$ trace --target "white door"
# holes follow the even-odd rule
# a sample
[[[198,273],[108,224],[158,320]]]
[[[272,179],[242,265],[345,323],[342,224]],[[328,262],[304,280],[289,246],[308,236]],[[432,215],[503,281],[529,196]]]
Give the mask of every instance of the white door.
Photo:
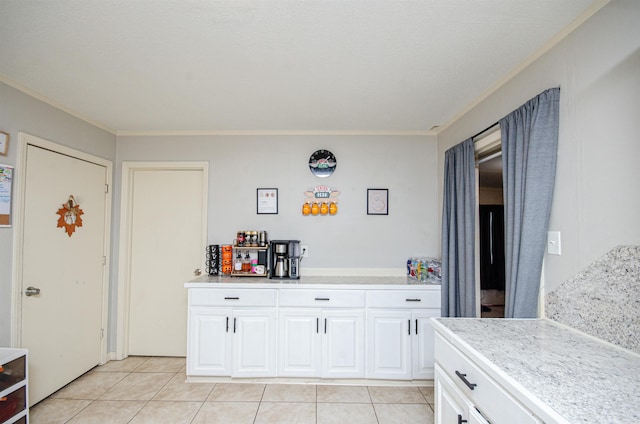
[[[180,167],[175,169],[159,168],[133,168],[129,170],[127,191],[130,208],[128,212],[129,244],[129,258],[128,355],[186,356],[187,306],[187,291],[184,287],[184,283],[194,278],[194,270],[203,268],[206,242],[206,168],[196,165],[195,169]]]
[[[435,339],[435,333],[430,321],[431,317],[440,317],[440,310],[436,309],[429,309],[427,310],[413,312],[411,325],[413,342],[413,355],[413,372],[412,370],[413,379],[432,379],[434,372],[435,355],[434,351]]]
[[[279,318],[279,349],[278,353],[279,369],[278,376],[303,377],[319,377],[321,368],[320,355],[321,351],[320,324],[320,310],[310,310],[280,309]]]
[[[102,334],[104,279],[105,236],[107,227],[106,216],[107,195],[105,189],[108,174],[105,166],[61,154],[29,144],[26,148],[26,161],[24,183],[23,238],[21,280],[21,345],[29,350],[29,401],[34,404],[100,363],[102,351]],[[82,223],[70,236],[61,228],[57,228],[57,210],[73,196],[84,214],[80,216]],[[38,295],[28,296],[24,292],[30,287],[41,290]]]
[[[438,367],[435,372],[435,424],[446,424],[467,422],[467,406],[464,401],[462,394],[461,396],[450,381]]]
[[[232,342],[231,338],[232,332],[231,325],[232,310],[206,307],[192,307],[189,318],[189,352],[187,366],[187,374],[194,375],[231,376],[232,366],[232,359],[231,352]]]
[[[251,310],[234,310],[233,323],[233,377],[270,377],[276,375],[276,313],[274,308],[266,308]]]
[[[411,313],[407,311],[372,311],[368,313],[367,322],[368,329],[367,336],[367,353],[368,357],[367,366],[367,378],[373,378],[407,380],[411,379],[412,373],[411,355],[412,357],[412,337],[409,333]]]
[[[322,378],[362,378],[366,375],[364,365],[365,359],[365,350],[364,339],[365,335],[364,322],[364,311],[352,310],[322,310],[322,320],[324,325],[322,337],[323,365]]]

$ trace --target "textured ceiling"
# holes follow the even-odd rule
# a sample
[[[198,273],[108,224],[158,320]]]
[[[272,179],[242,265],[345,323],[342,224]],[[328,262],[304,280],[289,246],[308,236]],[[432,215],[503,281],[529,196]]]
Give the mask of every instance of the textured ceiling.
[[[427,131],[434,126],[446,124],[498,81],[522,63],[577,18],[604,3],[600,0],[437,0],[410,1],[294,0],[287,1],[241,0],[206,1],[162,0],[0,0],[0,80],[37,94],[74,113],[115,132],[210,131],[374,131],[403,132]]]

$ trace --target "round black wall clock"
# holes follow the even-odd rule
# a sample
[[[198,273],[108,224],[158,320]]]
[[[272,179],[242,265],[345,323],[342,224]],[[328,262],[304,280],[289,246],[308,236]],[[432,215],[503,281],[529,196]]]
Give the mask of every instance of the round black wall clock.
[[[337,165],[337,161],[333,153],[327,150],[322,149],[316,151],[310,156],[309,161],[309,167],[311,172],[315,175],[319,177],[327,177],[331,175],[335,170]]]

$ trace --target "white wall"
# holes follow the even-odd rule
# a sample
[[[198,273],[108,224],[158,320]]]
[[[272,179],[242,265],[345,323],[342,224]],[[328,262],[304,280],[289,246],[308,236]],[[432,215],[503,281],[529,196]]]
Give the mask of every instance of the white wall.
[[[615,246],[623,244],[640,244],[640,167],[637,162],[640,155],[640,27],[640,2],[633,0],[614,0],[552,49],[438,135],[440,188],[442,184],[442,165],[445,151],[506,115],[545,89],[561,86],[560,128],[557,172],[550,228],[562,232],[562,256],[545,255],[545,282],[549,292]]]
[[[403,272],[410,255],[437,255],[439,250],[438,216],[441,208],[437,203],[437,148],[435,137],[421,136],[271,136],[118,137],[118,182],[122,161],[204,160],[210,162],[209,216],[208,241],[212,244],[231,243],[237,231],[246,229],[267,230],[270,239],[299,239],[309,247],[310,256],[303,261],[301,271],[304,276],[305,268],[395,268]],[[324,183],[340,191],[338,215],[333,216],[303,216],[301,212],[305,190]],[[338,164],[333,176],[325,178],[315,177],[308,169],[309,156],[317,149],[328,149],[336,155]],[[366,188],[389,188],[389,216],[370,216],[366,214]],[[275,215],[256,215],[256,190],[259,186],[279,188],[279,213]]]
[[[0,130],[10,133],[10,143],[8,156],[0,156],[0,163],[15,166],[18,141],[18,132],[23,132],[100,157],[110,160],[115,160],[116,140],[115,135],[100,129],[0,82]],[[11,304],[13,243],[14,227],[0,229],[0,346],[9,346],[11,342]],[[20,173],[21,169],[15,168],[15,174]],[[46,278],[46,270],[43,270],[43,278]]]

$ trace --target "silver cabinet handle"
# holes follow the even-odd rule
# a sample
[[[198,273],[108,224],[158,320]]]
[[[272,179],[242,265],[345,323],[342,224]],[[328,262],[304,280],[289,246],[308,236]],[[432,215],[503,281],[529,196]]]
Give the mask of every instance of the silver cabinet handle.
[[[40,289],[31,286],[24,290],[26,291],[24,292],[26,296],[35,296],[40,294]]]
[[[194,275],[196,276],[200,276],[202,273],[202,272],[200,268],[196,268],[194,271]]]

